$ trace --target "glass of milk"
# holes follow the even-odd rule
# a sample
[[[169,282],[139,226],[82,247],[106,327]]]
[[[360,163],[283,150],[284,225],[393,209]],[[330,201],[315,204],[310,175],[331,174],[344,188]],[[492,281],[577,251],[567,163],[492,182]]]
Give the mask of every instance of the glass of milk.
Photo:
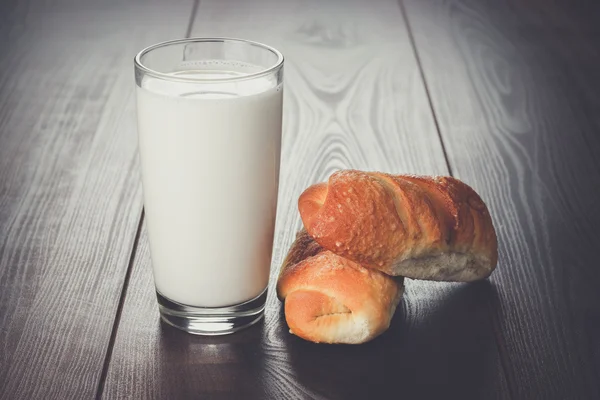
[[[283,55],[275,49],[252,41],[224,38],[194,38],[161,43],[142,50],[135,58],[139,144],[145,211],[155,284],[161,317],[168,324],[194,334],[218,335],[231,333],[255,323],[263,316],[271,259],[277,202],[282,124]]]

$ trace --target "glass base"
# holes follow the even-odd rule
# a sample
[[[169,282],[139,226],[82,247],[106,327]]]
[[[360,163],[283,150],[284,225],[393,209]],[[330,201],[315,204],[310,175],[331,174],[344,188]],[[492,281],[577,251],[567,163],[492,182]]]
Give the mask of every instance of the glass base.
[[[199,335],[221,335],[230,334],[252,325],[259,321],[263,317],[265,304],[267,296],[267,288],[258,296],[241,304],[224,307],[194,307],[175,302],[163,296],[157,291],[157,296],[161,318],[165,323],[189,333]]]

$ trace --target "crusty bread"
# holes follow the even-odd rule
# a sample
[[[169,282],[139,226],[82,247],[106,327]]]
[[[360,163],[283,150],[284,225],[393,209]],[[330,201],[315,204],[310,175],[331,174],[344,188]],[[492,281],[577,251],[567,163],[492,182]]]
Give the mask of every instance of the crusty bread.
[[[357,344],[371,340],[387,329],[403,292],[403,277],[391,277],[375,270],[365,268],[356,263],[323,249],[303,230],[297,236],[282,267],[277,286],[278,297],[285,302],[285,316],[291,333],[313,342]]]
[[[325,249],[370,269],[376,269],[390,275],[429,280],[452,281],[471,281],[485,278],[490,275],[497,263],[497,240],[491,218],[486,206],[474,190],[462,182],[452,177],[425,177],[406,175],[394,175],[347,170],[334,173],[327,182],[311,186],[299,198],[299,209],[304,225],[309,235]]]

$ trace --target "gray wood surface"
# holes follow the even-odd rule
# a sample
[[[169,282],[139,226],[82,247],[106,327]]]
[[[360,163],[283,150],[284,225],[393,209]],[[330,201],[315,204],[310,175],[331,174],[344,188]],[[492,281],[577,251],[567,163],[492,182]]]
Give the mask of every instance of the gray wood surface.
[[[582,0],[544,2],[537,0],[307,0],[134,0],[8,0],[0,2],[0,327],[0,399],[141,398],[265,399],[269,398],[364,399],[409,398],[600,399],[600,271],[597,267],[600,217],[600,3]],[[159,322],[143,216],[137,152],[132,58],[144,45],[186,36],[236,36],[268,43],[286,53],[284,130],[281,181],[271,286],[263,323],[226,337],[196,337]],[[489,280],[471,285],[407,281],[405,296],[388,332],[362,346],[314,345],[289,334],[273,289],[280,264],[300,224],[296,203],[299,193],[341,167],[402,173],[452,174],[472,185],[489,205],[499,234],[500,256],[498,269]]]
[[[279,48],[286,56],[284,130],[279,210],[269,298],[264,323],[230,337],[210,338],[189,336],[160,323],[153,289],[147,243],[143,235],[135,260],[103,394],[105,398],[320,398],[393,398],[399,396],[452,396],[466,398],[507,398],[508,393],[487,311],[488,303],[494,303],[495,288],[490,284],[462,285],[409,281],[403,303],[387,334],[364,346],[318,346],[301,340],[289,334],[273,289],[280,264],[300,224],[296,204],[299,194],[311,184],[323,180],[336,169],[353,168],[401,173],[447,174],[447,167],[399,5],[394,1],[356,0],[341,2],[259,0],[227,2],[203,0],[192,28],[192,36],[233,36],[261,41]]]
[[[133,55],[143,47],[157,41],[184,34],[192,6],[190,1],[163,3],[153,1],[119,2],[110,0],[101,2],[57,1],[11,1],[1,3],[0,88],[0,399],[45,399],[92,398],[97,391],[142,206],[136,151],[135,110],[133,100]]]
[[[438,1],[406,0],[406,9],[439,125],[455,176],[474,184],[488,202],[499,232],[500,264],[491,281],[498,289],[498,297],[491,310],[513,397],[517,399],[600,399],[600,298],[597,248],[600,243],[600,157],[600,40],[600,4],[596,2],[481,1],[477,0]]]

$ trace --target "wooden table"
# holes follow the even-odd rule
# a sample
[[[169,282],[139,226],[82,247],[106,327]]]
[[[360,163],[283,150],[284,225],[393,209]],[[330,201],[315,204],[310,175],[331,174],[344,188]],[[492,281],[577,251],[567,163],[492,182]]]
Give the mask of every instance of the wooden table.
[[[13,0],[0,5],[0,399],[175,398],[240,399],[423,399],[600,399],[600,2],[526,0],[367,0],[137,1]],[[278,301],[271,290],[263,323],[228,337],[194,337],[159,323],[144,224],[136,140],[132,55],[148,44],[183,36],[233,36],[263,41],[281,49],[287,57],[282,173],[271,284],[300,223],[295,201],[303,189],[343,167],[398,173],[451,174],[474,186],[489,205],[499,235],[500,265],[489,280],[471,285],[408,281],[405,295],[390,329],[375,341],[359,346],[314,345],[289,334]]]

